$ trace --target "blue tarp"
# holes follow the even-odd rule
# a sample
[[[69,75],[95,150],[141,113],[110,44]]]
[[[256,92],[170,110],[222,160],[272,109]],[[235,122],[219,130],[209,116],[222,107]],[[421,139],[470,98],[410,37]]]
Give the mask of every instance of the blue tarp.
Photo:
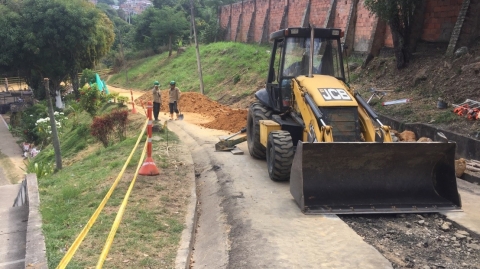
[[[108,88],[107,87],[105,83],[101,80],[99,75],[98,74],[97,72],[96,75],[96,83],[99,90],[99,91],[103,91],[106,93],[104,94],[109,94]]]

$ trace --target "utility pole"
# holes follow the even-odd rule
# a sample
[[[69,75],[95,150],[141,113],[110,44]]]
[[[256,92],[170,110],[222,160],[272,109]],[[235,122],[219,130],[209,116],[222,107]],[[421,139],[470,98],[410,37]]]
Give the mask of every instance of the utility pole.
[[[52,138],[52,142],[54,150],[56,163],[56,170],[61,170],[62,168],[62,160],[61,156],[60,145],[58,135],[54,113],[49,86],[49,80],[48,78],[44,78],[46,93],[48,104],[48,110],[50,121],[51,132]]]
[[[204,93],[204,89],[202,71],[200,59],[199,47],[197,39],[194,14],[194,9],[193,0],[190,0],[191,10],[191,21],[194,37],[196,53],[197,61],[198,72],[199,76],[200,84],[200,91],[203,96]]]

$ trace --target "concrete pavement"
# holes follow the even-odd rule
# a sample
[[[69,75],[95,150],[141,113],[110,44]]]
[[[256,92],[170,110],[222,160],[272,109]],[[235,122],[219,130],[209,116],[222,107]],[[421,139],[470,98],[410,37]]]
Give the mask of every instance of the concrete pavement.
[[[255,160],[248,155],[245,143],[240,146],[246,155],[233,155],[227,152],[214,152],[214,143],[218,142],[218,136],[226,134],[210,130],[184,122],[176,121],[169,124],[169,128],[176,133],[192,150],[192,155],[198,176],[197,183],[200,190],[199,201],[200,206],[193,261],[193,268],[373,268],[392,268],[391,263],[336,216],[309,216],[302,214],[291,197],[288,183],[272,182],[268,177],[265,161]]]
[[[4,176],[10,181],[8,182],[4,180],[3,183],[17,183],[23,180],[24,174],[25,165],[24,163],[22,154],[23,152],[17,143],[18,138],[13,137],[8,128],[7,123],[4,118],[0,113],[0,168],[2,169]]]
[[[443,213],[449,219],[453,221],[475,233],[480,235],[480,212],[479,208],[480,200],[480,186],[457,178],[457,183],[459,191],[461,197],[462,205],[463,212],[453,212]]]
[[[25,260],[26,238],[28,218],[28,206],[13,207],[14,201],[19,191],[21,184],[10,184],[12,183],[19,182],[22,178],[23,171],[20,169],[24,167],[22,151],[9,131],[7,124],[0,114],[0,209],[0,269],[14,269],[25,268]]]
[[[20,184],[16,184],[14,185],[8,185],[0,186],[0,265],[0,269],[16,269],[25,268],[25,261],[26,238],[28,219],[28,206],[12,207],[16,196],[20,188]]]

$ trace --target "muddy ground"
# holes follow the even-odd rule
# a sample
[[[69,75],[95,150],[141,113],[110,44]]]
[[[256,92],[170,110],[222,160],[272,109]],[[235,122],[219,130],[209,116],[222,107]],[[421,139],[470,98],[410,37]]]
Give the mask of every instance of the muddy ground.
[[[396,215],[367,215],[361,216],[355,215],[347,216],[343,215],[339,217],[344,221],[370,244],[383,254],[392,264],[394,268],[409,268],[432,269],[480,268],[480,249],[479,236],[461,227],[449,220],[445,216],[437,214],[398,214]]]

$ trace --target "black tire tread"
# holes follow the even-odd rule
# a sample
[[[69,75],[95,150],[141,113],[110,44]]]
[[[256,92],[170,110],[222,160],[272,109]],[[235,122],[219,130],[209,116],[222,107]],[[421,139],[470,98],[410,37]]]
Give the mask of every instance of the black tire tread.
[[[268,139],[268,146],[267,153],[271,146],[273,147],[275,152],[274,157],[274,164],[271,173],[269,168],[269,174],[270,178],[274,181],[285,181],[289,180],[290,176],[291,167],[294,156],[294,151],[292,139],[290,133],[287,131],[280,130],[270,132]],[[269,158],[270,156],[266,157]]]
[[[248,148],[251,156],[258,159],[266,159],[266,149],[260,142],[260,129],[259,120],[267,120],[271,118],[272,112],[271,110],[260,103],[256,102],[250,106],[248,115],[247,120],[247,126]],[[249,130],[250,123],[253,119],[253,130]]]

